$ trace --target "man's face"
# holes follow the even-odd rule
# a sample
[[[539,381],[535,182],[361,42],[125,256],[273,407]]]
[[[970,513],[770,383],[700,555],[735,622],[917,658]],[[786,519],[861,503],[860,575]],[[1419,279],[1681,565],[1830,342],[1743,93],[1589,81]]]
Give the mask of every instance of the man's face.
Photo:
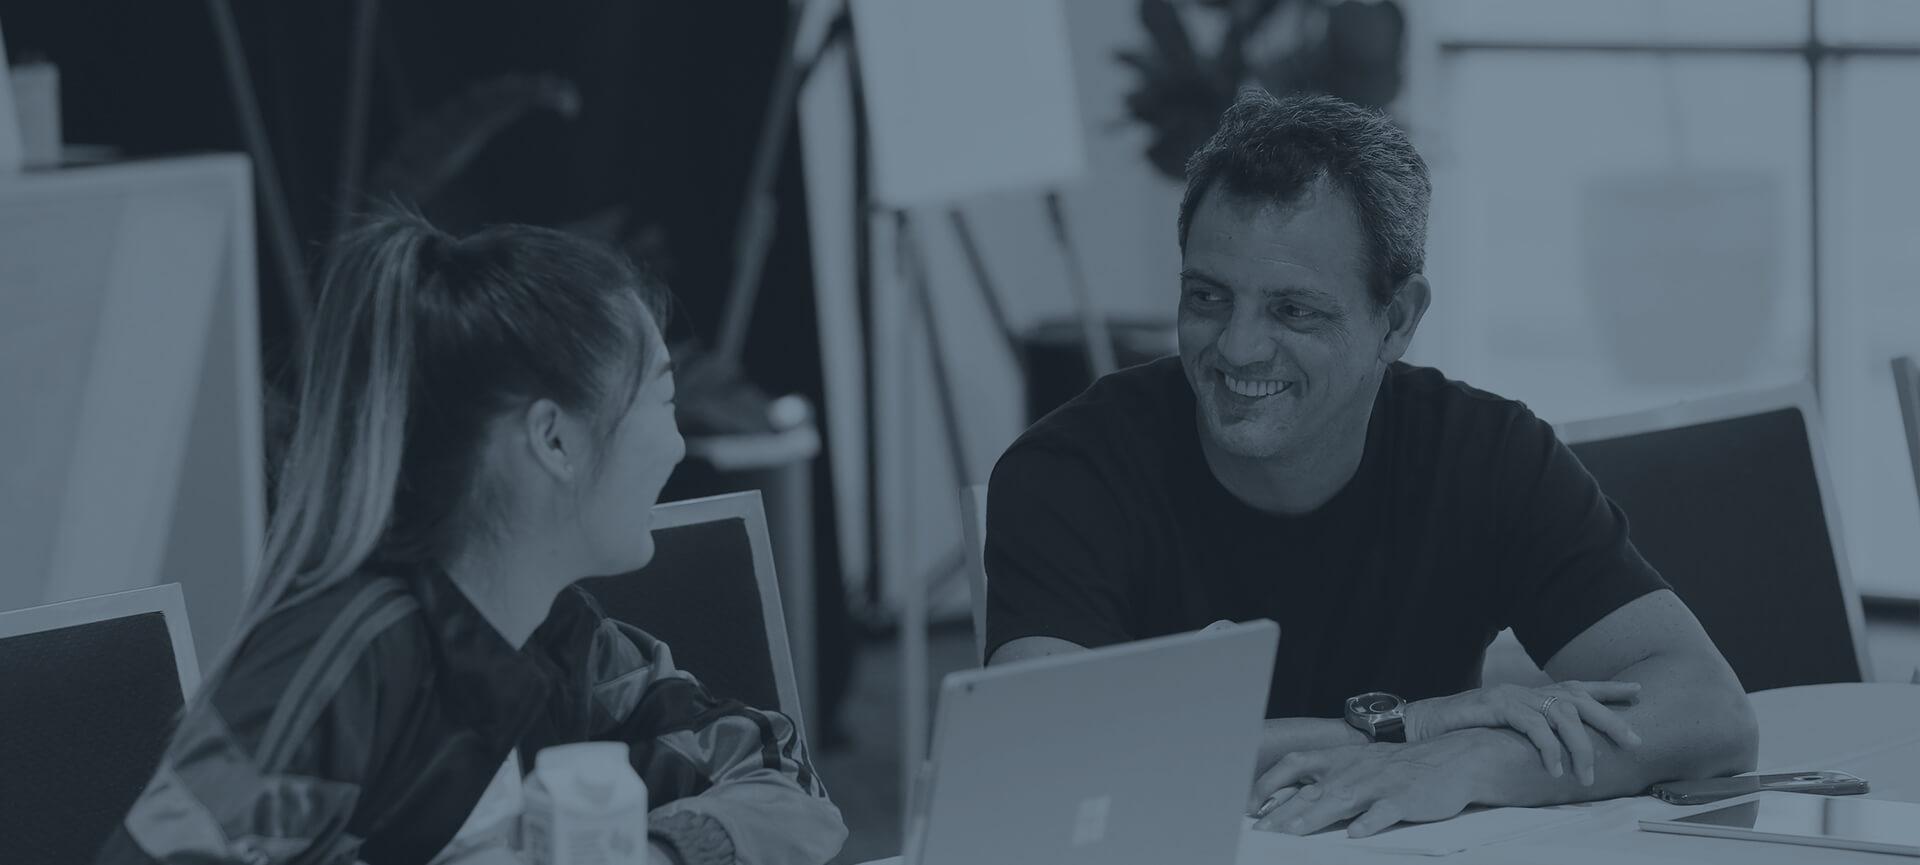
[[[1344,195],[1320,182],[1297,202],[1282,204],[1246,199],[1218,189],[1208,191],[1192,216],[1183,258],[1177,335],[1183,367],[1197,399],[1203,429],[1218,448],[1235,456],[1259,460],[1323,448],[1323,436],[1348,434],[1349,422],[1368,416],[1387,356],[1388,316],[1376,310],[1367,290],[1363,235],[1358,216]]]

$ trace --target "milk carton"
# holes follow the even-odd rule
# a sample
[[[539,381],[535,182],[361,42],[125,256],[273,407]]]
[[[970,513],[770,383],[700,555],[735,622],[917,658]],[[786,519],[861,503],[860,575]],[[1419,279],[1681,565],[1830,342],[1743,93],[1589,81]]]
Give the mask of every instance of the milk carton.
[[[618,742],[590,742],[550,747],[539,752],[525,786],[521,844],[531,865],[647,865],[648,794],[644,784],[629,764],[628,745]]]

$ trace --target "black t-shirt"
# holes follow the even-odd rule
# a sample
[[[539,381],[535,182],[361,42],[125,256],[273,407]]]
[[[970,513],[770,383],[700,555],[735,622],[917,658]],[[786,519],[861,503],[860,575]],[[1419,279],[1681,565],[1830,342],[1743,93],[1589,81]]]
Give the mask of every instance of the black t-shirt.
[[[1201,454],[1194,396],[1175,357],[1109,375],[1024,433],[997,463],[990,486],[985,563],[989,579],[988,652],[1022,636],[1050,636],[1092,647],[1192,630],[1218,620],[1273,619],[1282,631],[1268,704],[1268,717],[1338,717],[1348,696],[1376,689],[1417,700],[1478,687],[1485,647],[1509,626],[1541,665],[1574,637],[1630,600],[1667,586],[1629,542],[1626,520],[1550,427],[1522,405],[1446,379],[1434,370],[1395,363],[1383,378],[1368,428],[1364,455],[1353,479],[1327,503],[1307,514],[1285,518],[1257,510],[1235,498],[1215,478]]]

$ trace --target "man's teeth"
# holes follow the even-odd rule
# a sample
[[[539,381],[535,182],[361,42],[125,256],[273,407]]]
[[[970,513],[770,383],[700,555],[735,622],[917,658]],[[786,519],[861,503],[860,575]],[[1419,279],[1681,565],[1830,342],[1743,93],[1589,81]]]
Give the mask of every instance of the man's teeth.
[[[1247,380],[1234,377],[1230,375],[1223,376],[1229,389],[1236,394],[1248,397],[1263,397],[1277,394],[1288,388],[1288,383],[1271,380]]]

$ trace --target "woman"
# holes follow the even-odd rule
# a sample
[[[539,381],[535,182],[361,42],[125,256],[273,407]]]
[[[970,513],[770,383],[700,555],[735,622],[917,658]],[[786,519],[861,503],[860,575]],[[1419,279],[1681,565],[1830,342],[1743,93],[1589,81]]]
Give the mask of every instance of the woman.
[[[543,746],[589,740],[624,740],[650,792],[652,863],[826,862],[846,836],[789,717],[711,698],[653,637],[604,615],[575,580],[637,569],[653,556],[648,514],[685,447],[674,422],[674,383],[659,328],[659,291],[615,255],[555,230],[504,226],[456,239],[409,212],[377,217],[343,240],[327,274],[303,373],[298,426],[282,469],[264,566],[230,648],[189,705],[155,776],[100,855],[101,863],[410,863],[515,860],[484,823]]]

